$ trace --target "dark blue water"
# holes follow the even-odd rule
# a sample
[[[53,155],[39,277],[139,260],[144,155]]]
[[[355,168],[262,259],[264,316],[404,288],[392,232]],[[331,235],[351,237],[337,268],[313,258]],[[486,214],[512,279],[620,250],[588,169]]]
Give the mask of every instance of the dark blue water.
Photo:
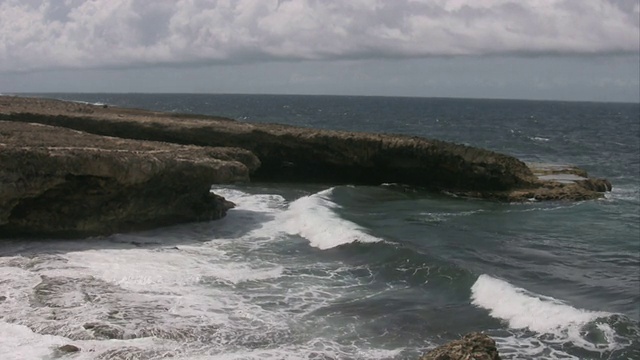
[[[10,265],[45,252],[61,253],[62,259],[48,259],[50,269],[94,256],[96,260],[76,264],[103,281],[124,287],[122,297],[143,293],[136,285],[158,286],[157,293],[170,292],[174,279],[168,273],[157,279],[147,273],[163,263],[181,263],[172,273],[199,274],[198,286],[181,284],[194,314],[176,307],[173,321],[153,313],[165,328],[202,326],[192,315],[232,330],[212,338],[210,329],[182,340],[186,344],[173,355],[188,358],[356,358],[414,358],[426,349],[470,331],[484,331],[495,337],[505,359],[640,359],[640,115],[639,104],[365,97],[161,94],[47,94],[57,98],[173,112],[218,115],[250,122],[271,122],[318,128],[417,135],[477,146],[513,155],[525,161],[576,165],[613,183],[613,191],[597,201],[508,204],[457,198],[386,185],[375,187],[251,184],[213,189],[239,204],[224,220],[209,224],[187,225],[162,231],[108,237],[52,246],[28,245],[19,241],[3,253],[8,273],[17,276]],[[140,272],[140,278],[106,274],[102,267],[112,268],[142,250],[149,260],[141,265],[127,264],[126,274]],[[38,334],[42,327],[36,318],[21,322],[4,315],[4,322],[25,325]],[[150,358],[160,345],[137,345]],[[71,330],[52,334],[74,340],[81,336]],[[214,293],[225,306],[210,305],[205,297]],[[120,351],[126,345],[100,348],[95,351]],[[145,326],[131,327],[134,334],[145,333]],[[29,293],[27,280],[15,289]],[[174,247],[186,250],[182,257],[170,251]],[[148,247],[126,245],[131,238]],[[59,297],[69,297],[69,291],[60,290]],[[124,308],[122,298],[111,300]],[[118,253],[103,253],[114,246]],[[103,319],[87,313],[87,319]]]

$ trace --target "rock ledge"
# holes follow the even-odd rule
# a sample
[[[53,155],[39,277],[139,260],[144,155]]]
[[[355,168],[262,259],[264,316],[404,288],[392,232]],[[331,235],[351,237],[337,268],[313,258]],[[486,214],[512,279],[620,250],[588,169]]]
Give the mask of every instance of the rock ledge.
[[[259,161],[250,152],[240,149],[208,148],[114,138],[89,134],[64,128],[36,124],[0,121],[0,237],[80,237],[152,228],[186,222],[219,219],[233,204],[209,192],[212,184],[248,181],[250,172],[259,166]]]
[[[45,99],[0,97],[0,118],[14,121],[33,122],[65,127],[107,136],[205,146],[246,148],[260,159],[261,165],[251,176],[254,181],[312,182],[317,183],[376,185],[383,183],[397,183],[460,195],[505,201],[554,200],[582,200],[599,198],[610,185],[606,180],[594,179],[567,182],[535,175],[530,166],[513,157],[478,148],[422,138],[396,135],[320,130],[273,124],[253,124],[202,115],[189,115],[107,107]]]

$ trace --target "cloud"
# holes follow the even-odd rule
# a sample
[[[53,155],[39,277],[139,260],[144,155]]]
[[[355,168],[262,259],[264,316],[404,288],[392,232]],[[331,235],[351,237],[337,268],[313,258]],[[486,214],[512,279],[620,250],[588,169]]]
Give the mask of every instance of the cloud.
[[[640,45],[640,0],[392,0],[103,0],[0,0],[0,71],[21,71],[69,68],[102,68],[192,64],[243,63],[270,61],[328,60],[383,58],[413,58],[437,56],[516,55],[570,55],[638,54]]]

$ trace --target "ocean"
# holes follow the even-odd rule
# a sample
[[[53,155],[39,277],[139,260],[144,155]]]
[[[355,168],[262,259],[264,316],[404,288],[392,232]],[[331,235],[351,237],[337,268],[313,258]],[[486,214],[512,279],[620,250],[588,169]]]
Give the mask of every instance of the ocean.
[[[483,331],[495,339],[503,359],[640,359],[640,104],[541,101],[323,96],[168,94],[41,94],[60,99],[173,112],[218,115],[249,122],[270,122],[317,128],[415,135],[481,147],[516,156],[522,161],[577,165],[593,176],[610,179],[614,189],[599,201],[504,203],[457,197],[391,184],[372,186],[333,184],[258,183],[214,186],[212,190],[237,204],[222,220],[77,240],[48,239],[33,241],[14,239],[0,242],[0,358],[5,359],[54,359],[63,355],[54,349],[70,343],[83,349],[73,359],[415,359],[428,349],[474,331]]]

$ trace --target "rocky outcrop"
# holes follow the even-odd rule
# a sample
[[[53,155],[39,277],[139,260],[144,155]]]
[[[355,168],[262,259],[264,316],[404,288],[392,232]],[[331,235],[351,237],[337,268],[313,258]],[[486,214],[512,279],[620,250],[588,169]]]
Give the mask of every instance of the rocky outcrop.
[[[37,124],[0,121],[0,237],[31,236],[85,236],[143,229],[186,222],[221,218],[233,204],[209,192],[212,184],[248,181],[250,172],[259,167],[259,160],[249,152],[241,149],[209,148],[115,138],[95,135],[63,128]]]
[[[479,333],[471,333],[466,335],[461,340],[456,340],[438,347],[423,355],[419,360],[500,360],[500,358],[495,341],[485,334]]]
[[[415,137],[309,129],[275,124],[248,124],[227,119],[195,115],[185,115],[97,106],[53,100],[0,97],[0,117],[15,121],[37,122],[116,137],[208,146],[237,147],[249,150],[261,160],[261,166],[251,175],[254,181],[270,181],[365,184],[397,183],[460,195],[510,201],[565,199],[578,200],[602,197],[601,188],[575,182],[569,183],[545,179],[535,175],[528,165],[513,157],[478,148]]]

